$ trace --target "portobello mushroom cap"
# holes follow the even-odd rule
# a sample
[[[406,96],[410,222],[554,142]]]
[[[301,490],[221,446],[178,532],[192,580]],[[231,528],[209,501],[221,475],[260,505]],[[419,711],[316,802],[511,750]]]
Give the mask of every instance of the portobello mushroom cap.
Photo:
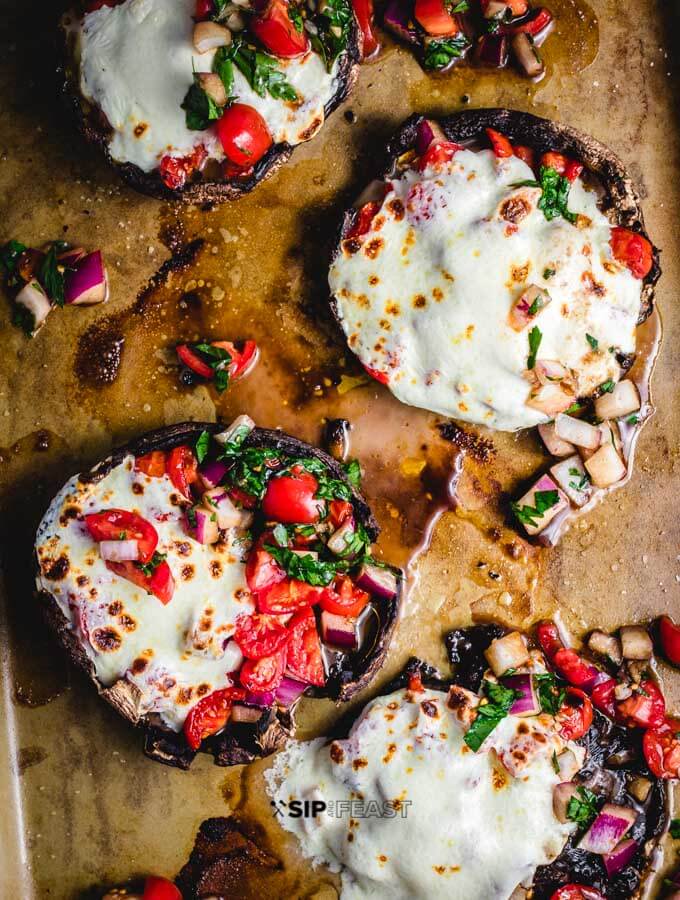
[[[248,177],[219,181],[203,181],[199,172],[197,180],[189,179],[183,187],[173,190],[164,184],[157,169],[147,173],[133,163],[121,163],[112,158],[109,151],[111,126],[102,110],[88,101],[80,91],[78,63],[75,54],[75,35],[69,34],[68,23],[78,12],[71,10],[62,17],[59,31],[60,61],[57,70],[62,98],[74,117],[78,129],[84,137],[102,151],[107,161],[128,184],[140,192],[160,200],[201,205],[236,200],[253,190],[259,183],[272,176],[291,156],[296,146],[285,142],[274,144],[257,163]],[[341,54],[337,75],[337,90],[324,107],[324,122],[338,106],[348,98],[357,80],[361,58],[361,37],[356,19],[353,14],[346,50]]]
[[[94,666],[54,596],[43,589],[38,594],[46,620],[65,649],[71,661],[89,676],[100,695],[131,723],[144,731],[146,755],[160,762],[184,769],[188,769],[197,753],[189,747],[182,731],[176,732],[166,726],[157,714],[141,714],[141,694],[138,688],[122,678],[107,688],[96,677]],[[383,664],[397,620],[403,588],[399,578],[399,594],[394,602],[373,598],[378,623],[371,637],[371,642],[354,653],[344,654],[330,666],[327,683],[323,688],[310,688],[308,696],[331,698],[339,704],[350,699],[370,683]],[[293,710],[267,710],[257,723],[231,723],[223,732],[206,738],[199,751],[212,754],[217,765],[227,766],[246,763],[280,749],[294,732]],[[225,427],[219,423],[186,422],[155,430],[119,448],[88,471],[79,474],[80,482],[87,484],[102,480],[129,455],[141,456],[156,450],[168,450],[181,444],[194,444],[204,430],[216,435]],[[341,465],[324,451],[279,431],[255,428],[242,446],[275,449],[286,455],[318,459],[326,465],[333,478],[341,480],[351,489],[355,519],[364,526],[372,541],[378,538],[380,529],[365,499],[350,483]]]
[[[500,108],[464,110],[438,119],[414,113],[405,121],[387,145],[376,178],[389,178],[399,158],[414,147],[419,124],[427,118],[437,123],[450,141],[463,144],[473,142],[484,136],[484,129],[491,128],[502,133],[515,143],[529,146],[540,153],[555,151],[577,159],[597,179],[602,190],[600,208],[611,224],[626,227],[646,237],[652,245],[653,261],[650,271],[643,280],[638,325],[642,324],[652,312],[655,286],[661,274],[659,249],[655,246],[646,232],[639,191],[620,159],[607,147],[592,137],[569,126],[524,112]],[[339,255],[343,237],[355,222],[358,212],[355,207],[345,211],[335,237],[330,263]],[[627,371],[634,362],[634,354],[618,354],[617,359],[623,370]],[[332,313],[338,325],[342,327],[336,298],[331,295],[330,302]]]

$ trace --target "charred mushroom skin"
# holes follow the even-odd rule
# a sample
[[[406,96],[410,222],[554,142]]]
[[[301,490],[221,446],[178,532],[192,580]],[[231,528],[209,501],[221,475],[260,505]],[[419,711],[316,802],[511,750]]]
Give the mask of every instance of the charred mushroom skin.
[[[59,33],[60,58],[58,74],[62,99],[72,114],[77,127],[86,140],[99,148],[108,162],[131,187],[161,201],[179,201],[191,204],[212,204],[239,199],[275,173],[291,156],[295,147],[287,143],[274,144],[255,166],[251,175],[239,179],[219,181],[188,181],[184,187],[174,190],[164,184],[157,170],[147,173],[135,165],[113,161],[108,148],[111,128],[101,110],[86,101],[79,89],[78,68],[74,55],[74,39],[68,32],[67,21],[77,14],[72,10],[63,17]],[[361,38],[356,20],[353,16],[346,52],[341,55],[337,76],[338,90],[324,107],[324,118],[328,117],[350,94],[357,80],[361,55],[360,44]]]
[[[93,665],[53,596],[43,590],[39,596],[48,623],[65,649],[71,661],[88,675],[102,697],[130,722],[144,730],[145,752],[153,760],[184,769],[189,768],[196,754],[189,747],[183,734],[167,729],[154,715],[140,716],[136,702],[137,689],[122,680],[105,689],[96,678]],[[369,684],[383,664],[397,620],[402,593],[394,602],[375,601],[380,623],[371,646],[342,658],[342,662],[331,668],[326,686],[315,690],[313,696],[328,697],[339,703],[348,700]],[[205,740],[200,751],[212,754],[217,765],[227,766],[245,763],[269,754],[283,746],[294,730],[292,714],[288,711],[276,710],[255,724],[233,723],[224,731]],[[130,454],[139,457],[156,450],[168,450],[183,444],[194,444],[204,430],[217,435],[224,427],[215,423],[190,422],[178,424],[154,431],[116,450],[107,458],[79,476],[82,483],[95,482],[104,478]],[[378,537],[379,527],[364,498],[348,481],[340,464],[323,451],[278,431],[256,428],[244,443],[244,447],[267,447],[295,457],[310,457],[322,461],[333,476],[349,485],[356,517],[374,541]]]
[[[509,138],[512,143],[530,146],[539,153],[555,151],[577,159],[600,183],[603,193],[600,207],[612,224],[623,226],[641,234],[651,241],[645,229],[639,191],[620,160],[611,150],[593,138],[569,126],[526,113],[502,108],[461,111],[435,120],[448,140],[461,144],[472,143],[483,137],[485,128],[493,128]],[[408,118],[387,145],[376,177],[387,178],[392,174],[399,158],[415,146],[418,126],[426,117],[418,113]],[[650,271],[643,281],[638,325],[644,322],[652,312],[655,285],[662,273],[659,262],[660,252],[653,244],[653,263]],[[342,238],[355,221],[356,209],[345,211],[337,236],[331,262],[338,255]],[[618,360],[624,368],[630,368],[633,360]],[[331,297],[331,307],[337,321],[338,317],[335,301]]]

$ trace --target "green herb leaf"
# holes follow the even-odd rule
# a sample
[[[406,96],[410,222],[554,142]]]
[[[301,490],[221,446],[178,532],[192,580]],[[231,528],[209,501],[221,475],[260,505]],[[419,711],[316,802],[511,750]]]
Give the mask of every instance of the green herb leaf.
[[[204,342],[193,345],[194,349],[209,357],[207,363],[213,370],[215,374],[213,382],[219,394],[226,391],[229,385],[230,378],[229,373],[229,366],[232,361],[231,355],[223,348],[214,346]]]
[[[450,14],[463,13],[469,9],[469,5],[468,0],[461,0],[457,4],[453,5],[453,0],[446,5]]]
[[[224,86],[228,98],[232,98],[234,80],[233,65],[228,48],[220,46],[217,50],[213,59],[213,71],[218,74]]]
[[[512,503],[512,510],[519,521],[524,524],[535,525],[540,521],[546,511],[558,503],[559,499],[558,491],[554,490],[538,491],[534,494],[535,507],[525,505],[521,506],[517,503]]]
[[[570,406],[565,412],[570,415],[579,412],[583,409],[583,405],[577,401]]]
[[[203,430],[196,441],[195,449],[198,462],[202,463],[208,454],[210,446],[210,432]]]
[[[352,486],[358,490],[361,486],[362,475],[360,463],[356,459],[352,459],[343,464],[343,468],[348,479]]]
[[[581,491],[585,491],[588,487],[590,483],[590,480],[586,472],[581,472],[577,467],[570,467],[568,470],[568,474],[578,480],[569,482],[569,486],[575,490]]]
[[[571,223],[575,223],[577,217],[575,213],[568,210],[569,191],[571,186],[569,180],[550,167],[540,166],[540,186],[542,190],[542,195],[537,206],[543,211],[545,218],[549,221],[557,217],[561,216]]]
[[[552,268],[545,268],[543,272],[543,276],[544,280],[548,280],[553,277],[556,273],[556,270]]]
[[[566,696],[566,690],[558,683],[554,673],[535,674],[534,681],[542,712],[556,716],[562,705]]]
[[[503,686],[485,679],[482,686],[485,694],[489,702],[476,707],[477,716],[463,738],[465,742],[474,752],[478,751],[484,741],[495,728],[508,714],[513,702],[521,696],[520,692]]]
[[[532,370],[535,366],[537,353],[542,340],[542,333],[538,327],[534,326],[529,333],[528,339],[529,341],[529,353],[527,361],[527,368]]]
[[[222,110],[200,85],[197,74],[194,74],[194,80],[181,105],[186,114],[186,125],[189,130],[206,130],[212,122],[220,118],[222,114]]]
[[[600,385],[601,392],[608,393],[612,393],[615,387],[615,382],[610,379]]]
[[[527,312],[529,316],[535,316],[546,304],[545,298],[542,294],[538,294],[532,303]]]
[[[596,817],[598,812],[596,795],[586,788],[578,787],[578,795],[571,798],[567,807],[567,818],[576,823],[580,828],[584,829],[588,827]]]
[[[629,416],[626,419],[627,424],[633,425],[638,424],[640,420],[638,415],[637,414],[633,414]]]
[[[230,485],[239,489],[259,500],[264,496],[267,482],[278,468],[281,458],[277,451],[267,448],[246,447],[232,451],[226,446],[221,458],[227,458],[234,461],[226,476],[227,481]]]
[[[586,333],[586,339],[592,350],[597,350],[599,346],[599,341],[590,334]]]
[[[296,91],[287,81],[284,74],[278,67],[278,59],[246,43],[244,38],[240,37],[233,41],[229,48],[224,48],[220,58],[231,60],[242,73],[253,90],[261,97],[265,97],[268,92],[273,98],[289,101],[294,101],[298,99]]]
[[[557,756],[556,751],[553,751],[551,760],[553,769],[556,774],[559,774],[560,770],[559,763]]]
[[[322,11],[317,15],[315,23],[318,29],[318,34],[309,36],[312,48],[322,57],[328,71],[332,69],[335,59],[346,49],[353,17],[353,12],[349,0],[326,0]]]
[[[163,554],[155,551],[151,559],[147,564],[135,563],[136,567],[140,569],[146,577],[151,577],[160,564],[166,559],[167,554]],[[194,514],[194,522],[192,527],[195,526],[195,512],[191,510]]]
[[[62,308],[65,302],[64,293],[64,288],[65,280],[64,276],[65,268],[58,263],[57,256],[60,243],[54,242],[47,253],[40,269],[39,276],[39,280],[49,299]]]
[[[302,33],[304,24],[301,10],[299,6],[294,3],[290,3],[288,10],[289,17],[298,33]]]
[[[671,836],[675,839],[680,839],[680,818],[675,818],[670,821],[669,828],[669,832]]]
[[[337,568],[335,563],[317,559],[306,553],[299,555],[289,549],[275,546],[271,544],[265,544],[264,549],[268,551],[285,570],[290,578],[308,583],[314,586],[328,586],[333,580],[337,572]]]
[[[468,38],[460,31],[458,34],[450,38],[442,38],[428,41],[425,47],[423,59],[423,64],[424,68],[434,70],[442,69],[446,67],[455,59],[462,57],[469,44]]]
[[[274,528],[272,534],[278,546],[282,548],[288,548],[289,536],[288,528],[283,524],[279,523]]]
[[[19,258],[28,248],[21,242],[15,240],[11,240],[4,245],[0,251],[0,264],[5,272],[8,286],[12,287],[18,285],[20,280],[16,272]]]

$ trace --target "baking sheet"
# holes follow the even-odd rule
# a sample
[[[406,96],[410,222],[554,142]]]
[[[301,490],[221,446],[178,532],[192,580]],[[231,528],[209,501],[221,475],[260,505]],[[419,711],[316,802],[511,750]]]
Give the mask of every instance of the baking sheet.
[[[151,763],[141,755],[141,738],[98,700],[84,679],[68,670],[40,624],[33,599],[31,557],[33,531],[50,497],[66,478],[132,435],[182,418],[226,418],[246,410],[264,426],[280,426],[304,438],[318,441],[324,415],[346,415],[354,424],[354,447],[367,467],[366,490],[386,531],[385,551],[404,563],[424,539],[423,528],[435,502],[423,497],[421,481],[392,461],[427,458],[445,466],[447,450],[436,437],[433,418],[401,406],[372,384],[341,395],[334,384],[345,374],[356,374],[325,307],[325,252],[337,216],[373,174],[377,148],[410,112],[445,113],[463,105],[516,107],[569,123],[591,133],[618,152],[642,186],[648,230],[663,252],[664,274],[657,293],[665,334],[652,388],[657,414],[642,432],[633,481],[575,527],[555,551],[509,550],[510,533],[489,531],[499,497],[540,466],[543,457],[534,436],[495,436],[496,459],[487,464],[468,462],[467,509],[440,518],[381,681],[393,675],[413,652],[443,665],[442,635],[449,627],[500,610],[512,624],[558,609],[575,631],[677,612],[680,593],[680,524],[677,517],[680,321],[675,294],[680,278],[676,218],[678,206],[677,5],[594,1],[593,8],[559,0],[558,29],[546,48],[550,71],[542,83],[461,70],[448,77],[426,77],[405,50],[392,46],[362,70],[355,94],[277,176],[239,203],[209,211],[171,209],[127,190],[75,134],[54,95],[52,28],[62,4],[51,0],[34,5],[4,0],[0,4],[0,239],[16,237],[33,246],[61,236],[105,251],[111,272],[112,298],[105,308],[58,310],[31,343],[10,324],[9,304],[0,299],[0,488],[3,574],[0,772],[0,848],[0,897],[83,899],[95,885],[116,883],[148,870],[173,876],[186,859],[199,823],[209,815],[223,815],[257,789],[257,771],[217,770],[206,757],[185,774]],[[264,358],[254,376],[217,401],[207,389],[181,390],[166,353],[176,341],[203,335],[258,339]],[[170,250],[203,237],[192,262],[161,285],[139,296]],[[314,735],[331,726],[339,714],[329,703],[307,704],[302,711],[303,734]],[[311,886],[293,865],[279,880],[272,896],[302,896]],[[680,677],[663,670],[665,686],[677,710],[680,706]],[[290,859],[293,847],[279,843]]]

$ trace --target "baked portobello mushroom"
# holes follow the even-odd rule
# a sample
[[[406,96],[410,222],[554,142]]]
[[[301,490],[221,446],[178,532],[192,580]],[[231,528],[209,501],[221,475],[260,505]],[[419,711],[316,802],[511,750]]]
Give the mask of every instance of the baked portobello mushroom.
[[[436,121],[419,115],[410,116],[388,145],[378,178],[344,215],[330,267],[331,307],[351,347],[368,371],[404,402],[471,423],[509,431],[546,423],[584,399],[614,390],[632,364],[636,350],[636,327],[650,315],[659,268],[659,254],[645,231],[639,193],[618,158],[599,142],[569,127],[525,113],[502,109],[478,109],[456,113]]]
[[[145,731],[145,753],[158,761],[187,769],[198,750],[213,754],[218,765],[240,764],[272,752],[294,731],[293,708],[303,694],[346,701],[369,683],[382,664],[396,621],[401,591],[401,573],[373,560],[370,548],[380,529],[359,490],[360,468],[356,461],[342,465],[321,450],[280,432],[257,428],[243,415],[227,428],[212,423],[185,423],[157,430],[119,449],[89,471],[73,477],[56,496],[39,526],[36,544],[38,589],[48,621],[74,663],[87,673],[101,694],[122,716]]]
[[[86,139],[100,147],[107,159],[133,188],[162,200],[211,203],[237,199],[273,173],[289,158],[295,146],[314,137],[333,110],[349,95],[358,74],[360,39],[350,0],[327,0],[322,4],[273,0],[239,4],[214,0],[87,0],[64,15],[60,24],[64,47],[63,92]]]

